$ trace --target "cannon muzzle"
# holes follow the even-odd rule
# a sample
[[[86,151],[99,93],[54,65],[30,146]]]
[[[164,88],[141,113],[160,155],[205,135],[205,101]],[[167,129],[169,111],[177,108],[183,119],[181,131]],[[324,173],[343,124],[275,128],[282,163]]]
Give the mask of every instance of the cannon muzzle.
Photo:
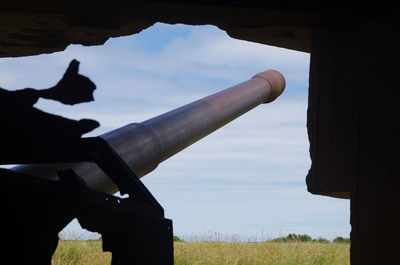
[[[100,136],[113,148],[138,177],[142,177],[155,169],[160,163],[209,134],[262,103],[268,103],[274,100],[283,92],[285,85],[285,79],[278,71],[270,70],[258,74],[249,80],[181,107],[140,123],[133,123],[104,134]],[[31,165],[21,165],[13,168],[13,170],[47,179],[56,180],[58,171],[71,168],[84,180],[88,186],[99,191],[111,194],[118,190],[116,186],[96,164],[87,162],[80,163],[47,164]]]

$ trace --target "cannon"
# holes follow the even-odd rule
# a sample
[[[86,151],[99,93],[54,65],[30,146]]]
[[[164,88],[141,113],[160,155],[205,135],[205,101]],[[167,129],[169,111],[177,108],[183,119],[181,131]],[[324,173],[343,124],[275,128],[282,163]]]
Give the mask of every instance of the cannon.
[[[96,137],[81,138],[61,143],[64,151],[59,152],[49,143],[43,153],[32,148],[28,151],[32,154],[46,154],[44,157],[33,157],[34,164],[19,165],[4,173],[0,169],[0,175],[8,175],[2,179],[20,191],[20,196],[9,198],[7,212],[16,217],[8,221],[7,226],[17,228],[27,244],[24,249],[30,251],[26,262],[33,260],[39,264],[50,264],[52,255],[57,245],[57,233],[73,219],[77,218],[82,227],[101,234],[103,241],[103,250],[112,252],[112,265],[136,264],[141,265],[173,265],[173,239],[172,221],[164,217],[164,210],[139,179],[154,170],[160,163],[260,104],[272,102],[283,92],[285,85],[285,78],[274,69],[257,74],[249,80],[166,113],[139,123],[133,123]],[[129,196],[122,198],[112,196],[118,191]],[[22,161],[27,161],[23,154],[17,154],[13,157],[23,156]],[[29,229],[25,227],[26,222],[31,224]],[[52,139],[50,143],[57,143],[57,139]],[[18,207],[24,207],[25,211],[20,211]]]
[[[278,71],[269,70],[258,74],[247,81],[214,94],[140,123],[133,123],[104,134],[100,136],[113,148],[137,176],[141,177],[153,171],[160,163],[209,134],[262,103],[268,103],[273,101],[283,92],[285,85],[285,79]],[[112,194],[118,191],[117,186],[93,163],[85,163],[43,164],[25,165],[14,167],[12,170],[53,180],[58,178],[57,172],[62,169],[71,168],[84,179],[89,187],[104,193]]]

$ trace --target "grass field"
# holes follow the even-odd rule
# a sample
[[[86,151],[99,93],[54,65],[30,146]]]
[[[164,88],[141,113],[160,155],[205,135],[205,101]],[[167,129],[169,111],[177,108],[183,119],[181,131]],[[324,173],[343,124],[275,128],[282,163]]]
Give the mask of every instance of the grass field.
[[[349,264],[349,243],[329,243],[307,242],[262,242],[258,243],[226,242],[175,242],[175,265],[345,265]],[[111,254],[102,252],[101,247],[101,240],[80,241],[66,240],[60,240],[59,246],[53,257],[53,265],[100,265],[110,264],[111,258]]]

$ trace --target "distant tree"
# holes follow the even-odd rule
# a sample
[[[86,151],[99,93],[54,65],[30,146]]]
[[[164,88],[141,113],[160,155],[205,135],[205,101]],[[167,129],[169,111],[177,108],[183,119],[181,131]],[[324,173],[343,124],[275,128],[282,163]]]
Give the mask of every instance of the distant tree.
[[[308,235],[305,234],[301,235],[294,234],[290,234],[286,237],[287,241],[298,241],[305,242],[312,241],[312,238]]]
[[[330,243],[330,241],[326,239],[319,237],[321,238],[315,239],[313,239],[314,242],[323,243]]]
[[[350,243],[350,238],[337,237],[332,241],[335,243]]]
[[[330,243],[330,241],[326,239],[322,238],[314,239],[310,236],[306,234],[301,234],[303,235],[297,234],[289,234],[285,237],[281,237],[271,240],[273,242],[311,242],[326,243]]]
[[[174,235],[173,237],[173,241],[176,242],[186,242],[180,238],[179,237]]]
[[[278,242],[305,242],[312,241],[312,238],[309,236],[305,234],[301,235],[295,234],[289,234],[285,237],[282,237],[274,239],[271,241]]]
[[[312,241],[312,238],[309,236],[305,234],[301,235],[299,235],[297,236],[299,241],[304,242]]]

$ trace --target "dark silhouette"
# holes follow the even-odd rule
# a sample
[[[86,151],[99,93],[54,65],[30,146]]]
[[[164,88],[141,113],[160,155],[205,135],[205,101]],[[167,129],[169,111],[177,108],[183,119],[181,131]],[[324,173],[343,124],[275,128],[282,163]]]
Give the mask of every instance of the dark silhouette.
[[[11,164],[39,162],[58,160],[63,156],[59,150],[77,145],[82,135],[93,130],[99,126],[98,122],[93,120],[85,119],[77,121],[50,114],[33,107],[40,97],[55,100],[65,104],[74,104],[91,101],[93,100],[93,92],[96,88],[95,84],[86,77],[78,74],[79,61],[73,60],[70,64],[63,77],[54,87],[48,89],[38,90],[30,88],[14,91],[8,91],[0,88],[0,124],[2,124],[2,129],[0,132],[0,144],[2,148],[0,155],[0,163],[5,164]]]
[[[91,131],[100,125],[97,121],[88,119],[74,120],[44,112],[34,107],[40,97],[71,105],[92,101],[95,84],[88,78],[78,73],[79,65],[78,60],[72,60],[62,78],[54,87],[40,90],[30,88],[14,91],[10,91],[0,88],[0,164],[49,163],[90,161],[96,163],[110,178],[116,185],[122,194],[129,194],[129,198],[121,199],[95,191],[87,187],[84,181],[71,169],[58,172],[59,181],[51,181],[5,169],[0,169],[0,179],[5,190],[1,201],[3,213],[1,224],[4,231],[3,243],[4,260],[9,260],[9,264],[51,264],[51,259],[58,243],[58,233],[73,219],[77,217],[83,228],[102,234],[104,250],[113,252],[112,265],[133,264],[172,264],[172,225],[170,220],[164,218],[163,209],[136,176],[113,149],[102,139],[98,137],[81,138],[83,134]]]

